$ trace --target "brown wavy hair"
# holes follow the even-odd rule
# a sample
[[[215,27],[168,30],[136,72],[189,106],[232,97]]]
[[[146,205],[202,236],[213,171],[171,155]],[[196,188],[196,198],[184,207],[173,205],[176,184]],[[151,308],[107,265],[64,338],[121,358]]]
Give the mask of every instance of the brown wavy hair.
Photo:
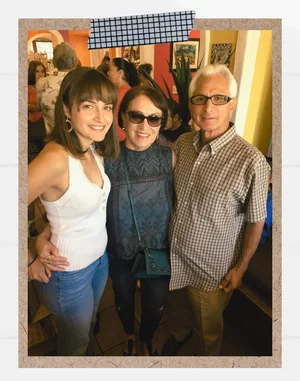
[[[67,73],[61,84],[55,107],[55,126],[48,140],[53,141],[67,148],[70,154],[77,158],[81,158],[85,152],[75,131],[67,132],[70,126],[66,121],[64,106],[70,111],[74,103],[77,105],[78,111],[81,103],[89,99],[95,99],[107,103],[113,103],[113,114],[117,100],[117,90],[114,84],[102,73],[90,67],[78,67]],[[96,146],[102,156],[105,157],[116,158],[119,153],[119,144],[115,124],[115,118],[103,141],[97,142]]]

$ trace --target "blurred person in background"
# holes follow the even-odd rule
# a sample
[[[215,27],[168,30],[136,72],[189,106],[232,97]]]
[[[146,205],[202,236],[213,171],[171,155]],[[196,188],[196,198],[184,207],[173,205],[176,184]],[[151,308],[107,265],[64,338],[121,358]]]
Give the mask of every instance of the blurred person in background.
[[[118,90],[118,98],[116,107],[115,112],[115,116],[117,121],[116,125],[119,141],[125,140],[126,134],[121,128],[118,123],[118,113],[121,101],[125,95],[131,88],[139,85],[140,84],[137,70],[134,64],[129,62],[125,58],[118,57],[111,60],[109,64],[109,69],[107,74],[109,79],[115,84]]]
[[[46,133],[48,136],[54,128],[54,110],[56,101],[62,81],[66,74],[78,66],[78,60],[76,52],[73,46],[67,42],[63,42],[60,44],[55,46],[53,50],[53,61],[54,67],[58,70],[56,75],[50,75],[37,81],[36,87],[37,93],[37,104],[40,110],[42,110],[45,123]]]

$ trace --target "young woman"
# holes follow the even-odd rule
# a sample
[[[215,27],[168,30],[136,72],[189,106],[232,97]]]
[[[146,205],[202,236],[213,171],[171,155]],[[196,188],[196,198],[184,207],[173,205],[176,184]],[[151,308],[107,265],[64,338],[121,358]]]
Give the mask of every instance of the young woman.
[[[119,140],[121,141],[126,138],[126,134],[121,128],[118,123],[118,117],[119,107],[122,100],[124,96],[131,88],[139,85],[139,76],[134,64],[129,62],[122,58],[118,57],[111,60],[109,64],[109,69],[107,74],[110,80],[117,86],[118,90],[118,98],[116,107],[115,114],[117,121],[116,126]]]
[[[29,63],[28,72],[28,119],[32,122],[34,122],[42,118],[43,116],[42,112],[37,108],[36,99],[36,83],[38,79],[46,76],[46,70],[42,62],[38,61],[32,61]]]
[[[58,342],[57,351],[58,355],[85,355],[88,345],[99,302],[106,284],[108,273],[106,218],[106,206],[111,184],[103,168],[103,157],[117,158],[119,150],[117,137],[113,122],[113,113],[117,98],[116,89],[106,76],[93,68],[80,67],[68,72],[61,85],[55,108],[55,127],[50,137],[50,141],[43,150],[29,166],[28,173],[28,200],[29,204],[39,196],[46,210],[51,230],[51,242],[59,249],[61,262],[53,264],[52,259],[53,255],[48,253],[43,265],[39,256],[29,265],[29,277],[44,282],[41,287],[46,305],[56,320],[58,328]],[[94,142],[98,142],[101,156],[95,151]],[[66,266],[62,270],[61,265]]]
[[[134,261],[139,250],[139,245],[128,196],[123,157],[125,160],[138,224],[143,243],[146,247],[154,249],[168,249],[168,224],[172,206],[173,184],[173,168],[175,164],[175,157],[170,148],[162,146],[157,142],[159,131],[164,128],[168,115],[167,105],[164,99],[153,87],[135,87],[127,92],[121,103],[119,113],[119,123],[126,132],[126,140],[120,143],[121,148],[119,157],[115,160],[105,158],[105,170],[111,181],[111,190],[108,201],[107,210],[107,222],[109,266],[115,298],[117,312],[127,336],[127,346],[124,351],[128,355],[155,355],[152,345],[153,337],[162,317],[164,306],[168,292],[169,277],[146,279],[140,279],[142,312],[140,331],[136,334],[134,326],[136,279],[131,272]],[[43,234],[39,239],[39,246],[38,251],[43,258],[47,258],[48,252],[51,248],[51,244],[44,241],[43,236],[47,239],[47,234]],[[58,256],[53,256],[53,262],[63,264],[62,259]]]

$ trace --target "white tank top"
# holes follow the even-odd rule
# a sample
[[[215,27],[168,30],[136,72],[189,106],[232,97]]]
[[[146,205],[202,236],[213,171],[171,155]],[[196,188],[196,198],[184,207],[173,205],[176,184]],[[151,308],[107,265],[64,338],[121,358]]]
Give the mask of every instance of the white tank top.
[[[104,254],[107,243],[106,218],[106,210],[107,200],[111,187],[109,179],[105,173],[100,158],[92,145],[91,150],[96,160],[103,179],[103,187],[101,188],[96,184],[91,182],[86,175],[80,160],[76,159],[69,155],[69,189],[57,200],[52,202],[48,202],[41,199],[42,204],[44,205],[51,228],[51,241],[59,250],[60,254],[68,259],[70,266],[64,268],[67,272],[81,269],[86,267]]]

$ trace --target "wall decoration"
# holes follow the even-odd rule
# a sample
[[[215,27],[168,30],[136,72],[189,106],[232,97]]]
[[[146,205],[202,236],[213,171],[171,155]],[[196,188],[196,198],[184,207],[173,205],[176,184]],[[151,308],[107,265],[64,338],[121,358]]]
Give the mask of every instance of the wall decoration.
[[[180,62],[181,58],[181,53],[182,51],[187,62],[188,58],[189,58],[191,72],[197,69],[199,56],[200,40],[201,39],[189,39],[188,41],[171,43],[171,47],[170,51],[171,55],[170,60],[172,69],[176,71],[176,63],[175,56]]]
[[[232,44],[230,43],[225,43],[223,44],[212,44],[211,55],[211,59],[210,63],[213,64],[220,63],[218,64],[223,64],[229,67],[230,62],[230,58],[234,52],[236,50],[232,50]]]

